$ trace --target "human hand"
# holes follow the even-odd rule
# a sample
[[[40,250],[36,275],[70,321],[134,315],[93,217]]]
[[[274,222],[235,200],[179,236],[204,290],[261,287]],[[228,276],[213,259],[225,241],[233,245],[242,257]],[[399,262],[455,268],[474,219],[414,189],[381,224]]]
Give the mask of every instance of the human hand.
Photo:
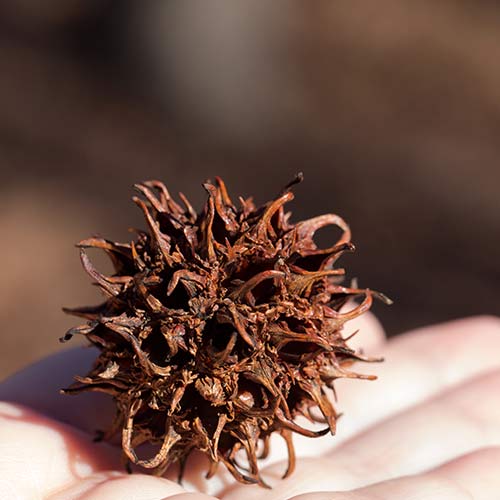
[[[309,439],[297,437],[295,441],[298,459],[296,472],[286,480],[279,479],[286,468],[283,451],[276,442],[272,452],[274,462],[264,466],[262,473],[272,486],[272,490],[237,484],[223,470],[210,482],[203,479],[207,464],[199,454],[188,461],[185,479],[186,487],[201,493],[189,493],[172,480],[137,474],[123,474],[119,449],[111,444],[91,442],[93,432],[110,424],[113,405],[106,396],[94,393],[71,397],[58,395],[58,389],[71,381],[72,375],[85,372],[95,356],[93,349],[76,348],[47,358],[5,381],[0,387],[0,473],[0,500],[160,500],[199,500],[211,498],[208,493],[224,499],[364,500],[371,499],[453,499],[498,500],[500,488],[500,320],[486,317],[468,319],[425,328],[385,341],[380,327],[373,317],[367,315],[349,323],[349,328],[362,328],[355,344],[365,346],[369,354],[380,354],[386,359],[385,363],[358,368],[379,375],[378,381],[339,380],[336,384],[339,402],[336,407],[346,415],[339,420],[337,436]],[[170,471],[169,478],[175,478],[175,471]]]

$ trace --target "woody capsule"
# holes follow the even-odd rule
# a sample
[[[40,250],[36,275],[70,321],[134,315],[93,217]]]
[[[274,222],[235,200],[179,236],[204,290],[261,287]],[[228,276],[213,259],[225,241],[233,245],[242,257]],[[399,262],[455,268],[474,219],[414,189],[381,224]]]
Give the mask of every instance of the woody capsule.
[[[72,394],[96,390],[110,395],[116,403],[116,418],[100,437],[107,440],[119,434],[126,461],[161,475],[175,462],[180,463],[180,477],[189,454],[198,449],[210,459],[209,478],[222,463],[239,482],[267,486],[259,473],[259,460],[268,456],[270,435],[278,432],[286,442],[288,453],[287,477],[295,467],[293,433],[316,437],[335,432],[337,416],[329,395],[337,378],[374,379],[348,370],[355,360],[371,361],[347,346],[343,333],[345,323],[369,310],[374,296],[387,300],[384,296],[369,289],[350,288],[341,284],[345,271],[335,266],[341,254],[354,250],[348,225],[338,215],[328,214],[293,224],[284,205],[293,199],[292,186],[303,179],[300,173],[275,199],[257,208],[250,197],[233,203],[221,178],[203,184],[209,196],[202,211],[198,215],[184,195],[179,195],[182,205],[174,200],[163,183],[151,180],[135,186],[140,196],[133,199],[145,216],[147,231],[137,231],[134,241],[120,243],[94,237],[79,242],[83,267],[104,294],[106,300],[98,306],[64,310],[86,319],[86,324],[70,329],[61,340],[66,341],[76,334],[84,335],[100,352],[91,371],[62,392]],[[93,267],[85,249],[98,248],[106,252],[115,267],[113,276],[105,276]],[[318,248],[314,240],[315,232],[328,225],[338,226],[343,234],[329,248]],[[297,415],[325,425],[321,430],[310,430],[294,422]],[[136,449],[147,442],[157,446],[152,458],[139,458]],[[353,297],[361,300],[346,312],[342,307]]]

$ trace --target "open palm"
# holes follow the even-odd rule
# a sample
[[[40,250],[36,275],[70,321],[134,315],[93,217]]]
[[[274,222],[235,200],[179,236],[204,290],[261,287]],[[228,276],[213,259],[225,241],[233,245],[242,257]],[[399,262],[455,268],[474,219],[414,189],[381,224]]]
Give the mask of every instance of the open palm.
[[[380,354],[386,359],[385,363],[358,368],[378,375],[378,381],[339,380],[336,387],[339,401],[336,406],[345,416],[340,419],[337,437],[326,436],[315,440],[296,437],[298,461],[295,473],[286,480],[280,479],[286,467],[285,452],[278,440],[272,449],[273,461],[264,465],[263,475],[272,486],[272,490],[237,484],[223,469],[210,481],[203,479],[207,464],[201,455],[195,455],[188,461],[184,486],[173,481],[175,470],[165,479],[123,472],[119,448],[109,444],[91,442],[95,429],[105,428],[111,419],[113,407],[105,395],[85,394],[74,398],[57,394],[58,389],[71,381],[72,374],[85,373],[95,355],[93,349],[77,348],[47,358],[5,381],[0,387],[0,473],[0,500],[161,500],[194,500],[206,498],[275,500],[280,499],[309,500],[426,499],[459,499],[494,500],[500,497],[500,320],[486,317],[462,320],[417,330],[386,341],[379,324],[369,315],[352,322],[352,329],[360,327],[361,333],[353,339],[356,346],[365,346],[368,352]]]

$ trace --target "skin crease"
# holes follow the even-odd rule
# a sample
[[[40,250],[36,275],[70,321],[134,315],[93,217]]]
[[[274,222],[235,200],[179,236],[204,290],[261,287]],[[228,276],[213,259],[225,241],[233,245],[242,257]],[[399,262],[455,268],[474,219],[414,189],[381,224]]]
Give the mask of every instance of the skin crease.
[[[338,409],[346,415],[340,419],[336,438],[327,436],[318,440],[295,439],[298,457],[296,472],[286,480],[279,479],[285,468],[283,448],[278,439],[272,449],[273,459],[263,465],[262,476],[273,486],[272,490],[236,484],[223,470],[210,482],[203,479],[207,462],[198,455],[188,461],[186,479],[182,487],[173,481],[175,469],[165,478],[123,473],[119,448],[110,444],[92,442],[92,432],[109,421],[111,406],[107,399],[96,394],[72,398],[58,395],[56,389],[69,383],[73,374],[85,372],[96,353],[91,349],[76,348],[43,360],[8,379],[0,387],[0,476],[0,499],[31,500],[192,500],[216,498],[230,499],[359,500],[399,499],[416,500],[497,500],[500,487],[500,404],[497,397],[500,387],[500,319],[491,317],[471,318],[425,328],[385,341],[381,327],[372,315],[347,324],[346,334],[360,328],[350,345],[364,346],[367,353],[384,356],[385,363],[361,365],[356,369],[378,375],[376,382],[349,380],[337,381]]]

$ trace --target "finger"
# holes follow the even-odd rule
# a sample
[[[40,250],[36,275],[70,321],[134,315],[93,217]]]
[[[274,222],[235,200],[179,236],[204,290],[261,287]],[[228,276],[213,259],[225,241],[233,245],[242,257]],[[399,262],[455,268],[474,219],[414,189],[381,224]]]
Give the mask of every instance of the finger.
[[[349,487],[380,481],[402,475],[414,474],[477,449],[490,446],[500,446],[500,400],[496,397],[500,392],[500,369],[477,377],[463,384],[451,388],[435,397],[381,422],[349,440],[332,452],[329,456],[333,463],[342,463],[354,472],[356,484]]]
[[[500,487],[500,476],[498,472],[498,465],[500,461],[500,448],[496,447],[476,451],[470,454],[460,457],[426,473],[386,481],[363,488],[346,492],[321,492],[301,494],[290,498],[290,500],[371,500],[378,498],[387,500],[439,498],[441,500],[491,500],[497,498]]]
[[[84,393],[77,396],[60,395],[60,389],[70,385],[77,374],[84,375],[89,371],[98,353],[98,349],[87,347],[78,347],[71,349],[67,349],[47,357],[15,374],[0,384],[0,400],[22,404],[46,415],[90,433],[95,433],[96,429],[107,429],[112,421],[114,414],[114,404],[109,396],[99,393]]]
[[[500,456],[500,447],[491,447],[465,455],[423,475],[430,480],[435,479],[444,481],[449,480],[458,485],[464,498],[468,499],[472,497],[476,500],[484,500],[498,498],[498,493],[500,490],[500,476],[499,472]]]
[[[187,493],[182,487],[175,483],[164,479],[141,474],[129,475],[117,472],[106,472],[90,476],[71,485],[67,488],[50,496],[45,500],[155,500],[161,498],[171,500],[215,500],[211,497],[196,493]]]
[[[10,492],[8,498],[41,498],[95,472],[119,466],[119,454],[107,444],[93,444],[87,435],[23,407],[9,403],[0,403],[0,441],[1,445],[0,462],[0,491]]]
[[[369,365],[364,364],[354,367],[359,371],[368,372],[377,375],[378,379],[372,382],[344,379],[336,380],[336,390],[339,402],[336,408],[346,416],[339,419],[337,436],[335,440],[337,444],[365,428],[396,412],[401,411],[469,378],[500,368],[500,319],[493,317],[475,317],[424,328],[391,339],[377,353],[385,359],[384,363]]]

